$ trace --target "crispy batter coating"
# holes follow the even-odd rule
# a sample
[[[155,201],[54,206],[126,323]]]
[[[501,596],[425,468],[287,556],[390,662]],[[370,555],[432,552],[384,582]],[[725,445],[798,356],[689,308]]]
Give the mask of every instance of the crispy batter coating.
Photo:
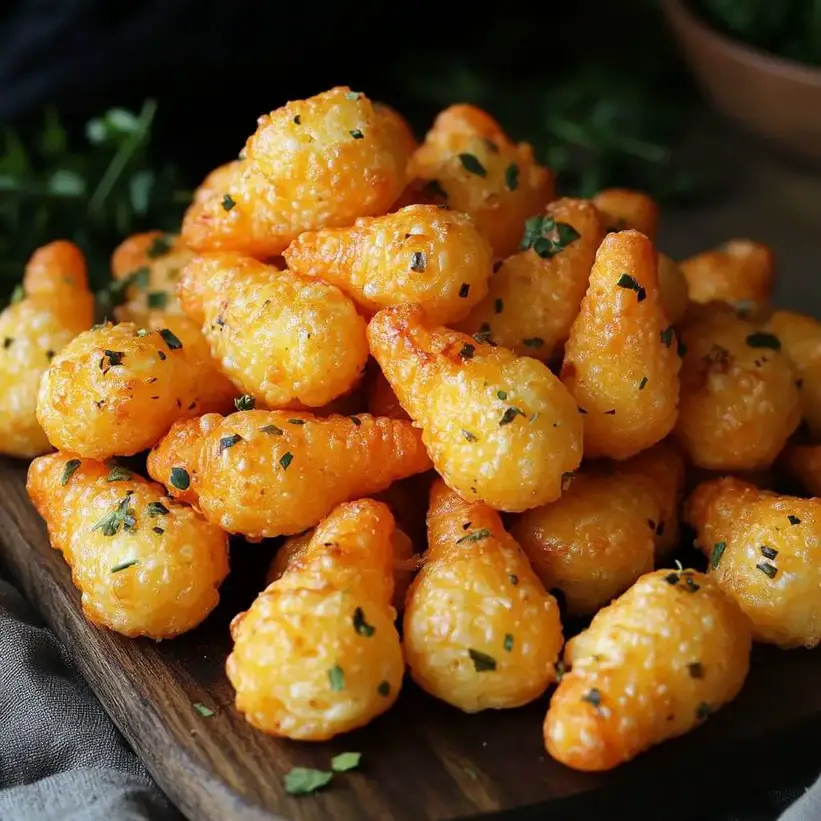
[[[370,378],[368,388],[368,410],[372,415],[398,419],[411,419],[402,407],[387,380],[381,370],[377,369]]]
[[[695,302],[704,303],[717,300],[732,303],[747,301],[760,302],[769,302],[774,282],[774,264],[773,253],[766,245],[747,239],[732,239],[715,249],[700,253],[681,262],[680,266],[688,283],[690,299]]]
[[[540,696],[555,679],[555,665],[563,642],[559,608],[552,596],[546,593],[516,541],[505,531],[499,514],[482,503],[467,502],[437,478],[431,489],[428,529],[429,546],[423,567],[408,592],[403,630],[405,655],[413,678],[424,690],[466,712],[521,706]]]
[[[780,341],[770,333],[759,331],[756,325],[731,313],[711,314],[704,320],[686,324],[681,331],[686,350],[681,376],[681,398],[675,435],[695,465],[716,470],[757,470],[770,466],[800,421],[800,399],[792,366],[780,349]]]
[[[130,455],[152,447],[176,419],[187,418],[203,412],[200,402],[202,395],[196,356],[189,358],[183,341],[170,330],[148,331],[130,323],[111,324],[105,323],[77,336],[53,359],[40,384],[37,406],[37,417],[50,442],[59,449],[88,458],[104,459],[114,455]],[[211,364],[207,363],[206,377],[212,373]]]
[[[686,470],[684,456],[670,441],[665,440],[627,460],[617,462],[599,463],[602,470],[617,476],[624,476],[640,480],[646,491],[652,494],[659,509],[659,518],[655,520],[656,561],[665,562],[679,545],[679,506],[685,492]],[[591,468],[596,469],[598,463],[592,463]]]
[[[786,474],[800,483],[811,496],[821,498],[821,445],[788,445],[781,454],[779,458],[779,465]]]
[[[687,282],[678,263],[665,254],[658,253],[658,274],[660,299],[670,324],[676,326],[681,322],[687,311],[689,304],[689,296]]]
[[[83,612],[90,621],[130,637],[145,636],[155,639],[172,638],[200,624],[218,603],[218,588],[228,573],[228,542],[226,534],[201,518],[195,511],[168,498],[160,486],[119,467],[111,467],[93,459],[78,459],[70,454],[56,453],[34,459],[28,471],[27,490],[37,510],[46,522],[52,546],[61,551],[72,572],[73,582],[81,592]]]
[[[417,565],[411,540],[397,525],[391,538],[394,559],[393,566],[394,585],[392,599],[392,605],[397,612],[404,610],[404,600]],[[316,529],[310,529],[304,533],[289,537],[277,551],[270,565],[265,581],[266,587],[281,578],[290,567],[295,566],[297,561],[302,561],[311,544]]]
[[[453,105],[439,114],[421,146],[413,155],[408,167],[409,177],[426,181],[420,192],[423,201],[447,206],[471,215],[490,240],[497,258],[505,258],[516,251],[528,218],[543,211],[555,192],[552,171],[537,164],[531,146],[525,143],[514,144],[490,115],[472,105]]]
[[[418,143],[410,124],[404,116],[395,109],[384,103],[377,101],[373,101],[373,107],[375,111],[381,118],[382,128],[391,134],[389,140],[392,145],[399,147],[402,155],[408,159],[418,147]]]
[[[546,589],[562,591],[570,615],[591,615],[624,591],[643,574],[653,569],[657,527],[661,514],[656,499],[640,478],[614,472],[610,475],[576,474],[569,482],[568,488],[557,501],[525,512],[512,527],[511,533],[521,546]]]
[[[422,438],[436,468],[446,482],[466,499],[484,502],[495,509],[517,512],[557,499],[561,493],[562,475],[576,468],[581,460],[581,422],[574,400],[543,363],[441,327],[431,327],[419,306],[406,305],[382,310],[371,321],[367,330],[371,352],[406,411],[422,430]]]
[[[736,606],[706,575],[689,570],[681,571],[660,570],[643,576],[623,595],[595,616],[589,628],[567,643],[563,661],[570,667],[553,695],[544,725],[545,744],[550,755],[565,765],[582,771],[601,771],[617,766],[656,744],[688,732],[737,695],[748,673],[751,643],[749,622]]]
[[[213,356],[241,391],[258,399],[269,407],[320,407],[351,390],[361,376],[368,359],[365,322],[357,313],[352,301],[332,285],[288,271],[281,271],[248,257],[233,253],[216,253],[197,257],[184,269],[180,279],[178,293],[185,313],[201,326]]]
[[[675,425],[678,404],[680,360],[675,345],[674,335],[659,299],[656,255],[649,240],[638,231],[629,230],[609,234],[600,245],[590,277],[590,284],[570,333],[560,377],[578,404],[584,420],[584,451],[586,457],[629,458],[664,438]]]
[[[75,336],[93,324],[94,298],[88,288],[85,260],[78,248],[68,241],[56,241],[37,250],[26,265],[23,282],[23,299],[5,308],[0,315],[0,453],[21,458],[29,458],[49,451],[51,446],[36,417],[37,394],[41,378],[54,356]]]
[[[184,245],[179,236],[158,231],[150,231],[129,236],[112,253],[111,264],[113,277],[118,280],[130,278],[133,284],[127,287],[125,303],[114,310],[117,321],[128,321],[147,325],[148,317],[156,313],[164,315],[182,315],[175,291],[181,270],[193,258],[194,253]]]
[[[786,649],[800,647],[813,648],[821,642],[821,608],[818,603],[821,586],[821,498],[804,499],[761,490],[732,476],[701,483],[689,498],[685,512],[688,521],[696,530],[696,543],[709,558],[710,575],[722,590],[734,599],[752,621],[754,638]]]
[[[801,397],[802,415],[815,439],[821,438],[821,322],[811,317],[793,311],[780,310],[773,313],[766,327],[780,340],[783,350],[794,365],[798,378],[797,383]]]
[[[394,521],[386,506],[369,498],[337,506],[317,529],[311,539],[277,579],[255,600],[250,609],[234,618],[231,627],[234,646],[226,664],[226,672],[236,691],[236,706],[250,724],[272,735],[304,740],[324,740],[364,725],[393,706],[401,688],[404,666],[399,636],[394,625],[395,612],[392,605],[394,554],[393,545]]]
[[[557,346],[565,342],[586,290],[596,252],[604,236],[604,229],[597,209],[587,200],[563,198],[548,205],[545,214],[528,221],[527,249],[515,254],[504,261],[491,279],[489,293],[464,321],[455,327],[465,332],[488,334],[493,341],[518,353],[547,361]]]
[[[627,229],[633,229],[642,233],[652,241],[655,241],[659,220],[659,209],[657,203],[645,193],[631,189],[612,188],[599,191],[592,199],[593,204],[597,207],[604,217],[607,231],[621,231]]]
[[[420,303],[433,323],[444,324],[464,318],[487,293],[492,266],[492,247],[469,215],[431,205],[411,205],[393,213],[374,218],[361,218],[351,227],[304,232],[283,252],[289,268],[298,273],[320,278],[340,288],[370,314],[383,307],[405,303]]]
[[[224,418],[215,413],[175,425],[147,457],[150,476],[164,484],[173,496],[196,505],[208,519],[230,533],[241,533],[252,539],[298,534],[315,525],[339,503],[379,492],[398,479],[428,470],[431,466],[419,434],[409,422],[368,416],[318,418],[306,413],[256,410],[236,413]]]

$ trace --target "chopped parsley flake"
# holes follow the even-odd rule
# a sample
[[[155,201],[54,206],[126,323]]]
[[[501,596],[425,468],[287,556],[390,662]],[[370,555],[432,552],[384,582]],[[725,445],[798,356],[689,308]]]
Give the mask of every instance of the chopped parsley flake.
[[[532,248],[537,255],[542,258],[549,258],[561,252],[570,244],[580,237],[579,232],[570,225],[565,223],[558,223],[550,217],[544,216],[534,216],[526,221],[524,234],[519,246],[519,250],[527,250]]]
[[[478,159],[477,157],[469,153],[460,153],[458,156],[463,168],[470,173],[485,178],[487,175],[487,171]]]
[[[512,651],[514,644],[514,635],[507,633],[509,634],[505,634],[504,641],[504,650],[508,652]]]
[[[167,515],[169,512],[168,508],[160,502],[150,502],[147,506],[146,511],[148,516],[154,518],[163,515]]]
[[[361,421],[358,416],[354,415],[352,415],[348,417],[353,424],[358,427],[361,426]]]
[[[293,455],[291,452],[287,452],[280,458],[279,462],[283,470],[287,470],[293,460]]]
[[[496,670],[497,664],[496,660],[491,656],[473,648],[469,648],[468,653],[474,665],[475,670],[478,672],[492,671]]]
[[[297,125],[301,125],[301,115],[295,115],[293,118],[293,123]]]
[[[160,526],[156,526],[152,528],[153,532],[159,535],[160,535],[164,534],[165,530],[161,527]]]
[[[763,332],[757,332],[747,336],[746,341],[747,345],[753,348],[766,348],[774,350],[780,350],[781,346],[780,340],[775,336],[771,334]]]
[[[61,479],[61,486],[66,486],[74,473],[80,466],[82,462],[78,459],[70,459],[65,464]]]
[[[664,577],[664,579],[668,584],[673,585],[677,585],[680,579],[677,573],[671,573]]]
[[[509,574],[509,580],[513,586],[519,585],[518,584],[519,580],[517,575],[513,574]]]
[[[627,273],[623,273],[617,282],[617,286],[626,289],[634,291],[637,293],[637,301],[640,302],[646,298],[646,291],[644,287],[640,285],[636,279]]]
[[[152,243],[146,251],[147,256],[153,260],[166,254],[171,250],[172,244],[172,240],[162,234],[161,236],[155,237]]]
[[[529,338],[524,338],[523,343],[526,347],[537,348],[544,346],[544,340],[539,337],[533,337]]]
[[[109,362],[109,367],[113,367],[121,365],[125,354],[119,351],[104,350],[104,356],[108,358]]]
[[[334,772],[345,772],[358,768],[361,762],[362,754],[358,752],[344,752],[335,756],[331,760],[331,767]]]
[[[704,721],[711,715],[712,711],[710,707],[707,703],[703,702],[697,707],[696,716],[699,721]]]
[[[92,531],[101,530],[104,536],[114,536],[122,528],[128,531],[134,530],[136,523],[133,510],[130,506],[131,498],[131,494],[129,493],[116,505],[115,509],[108,513],[93,526]]]
[[[791,525],[797,525],[801,523],[801,521],[797,516],[793,515],[788,515],[788,519]]]
[[[197,713],[201,716],[205,718],[211,717],[215,715],[215,711],[203,704],[199,702],[193,703],[193,707]]]
[[[17,304],[24,298],[25,294],[22,284],[18,283],[15,287],[11,295],[10,300],[10,304]]]
[[[760,549],[761,554],[766,558],[772,560],[776,558],[778,554],[778,550],[775,549],[766,545],[762,545]]]
[[[457,539],[456,544],[467,543],[474,543],[490,537],[492,535],[490,529],[484,528],[473,532]]]
[[[112,574],[120,572],[133,566],[137,564],[139,560],[137,559],[132,559],[120,563],[112,567],[110,571]]]
[[[219,439],[219,451],[221,452],[232,447],[242,440],[242,436],[236,433]]]
[[[362,131],[358,129],[354,129],[349,132],[352,138],[356,140],[364,138],[364,135]]]
[[[351,91],[347,91],[344,95],[345,99],[349,101],[355,101],[359,100],[361,96],[361,92]]]
[[[237,411],[249,411],[255,409],[255,400],[252,396],[245,394],[234,399],[234,405]]]
[[[497,395],[498,399],[502,401],[506,401],[508,396],[507,392],[503,390],[499,390],[498,392],[497,390]]]
[[[423,252],[413,252],[411,259],[411,270],[420,273],[426,271],[426,254]]]
[[[778,570],[775,566],[768,562],[763,562],[756,564],[756,568],[772,579],[777,575]]]
[[[716,542],[712,551],[710,561],[712,569],[716,569],[718,567],[722,557],[726,548],[726,541]]]
[[[165,291],[156,291],[147,293],[147,307],[150,309],[162,310],[167,307],[168,299],[168,293]]]
[[[375,628],[366,622],[364,613],[361,607],[357,607],[354,612],[353,617],[353,625],[356,632],[361,636],[369,638],[375,633]]]
[[[390,685],[388,681],[382,681],[377,687],[377,693],[383,697],[387,697],[390,693]]]
[[[190,477],[188,473],[184,468],[178,467],[172,467],[170,474],[170,484],[176,489],[184,491],[188,489],[190,485]]]
[[[519,167],[516,163],[512,163],[505,169],[505,184],[509,191],[514,191],[518,188],[519,176]]]
[[[499,427],[504,426],[512,422],[518,415],[525,416],[522,410],[516,407],[511,406],[511,407],[506,408],[499,422]]]
[[[644,390],[645,387],[648,381],[648,379],[645,375],[641,380],[639,384],[638,389],[640,391]]]
[[[470,443],[474,443],[478,440],[476,436],[468,430],[462,429],[461,433],[466,440],[466,441]]]
[[[3,349],[6,350],[13,344],[14,340],[13,338],[9,337],[5,337],[3,343]]]
[[[494,309],[496,314],[502,313],[504,308],[504,304],[502,299],[495,299],[494,304]]]
[[[126,481],[130,480],[133,475],[131,471],[121,466],[115,465],[111,469],[106,478],[106,482]]]
[[[660,334],[661,341],[668,349],[671,345],[674,334],[674,330],[672,326],[670,326],[664,330]]]
[[[334,691],[343,691],[345,687],[344,670],[336,663],[333,667],[328,670],[328,676],[331,688]]]
[[[222,200],[222,208],[227,212],[231,211],[235,207],[236,203],[230,194],[226,193]]]
[[[262,433],[273,435],[283,435],[284,431],[280,428],[273,424],[269,424],[264,426],[259,429]]]
[[[601,692],[596,688],[592,688],[581,697],[581,701],[591,704],[597,711],[600,710],[601,704]]]
[[[704,679],[704,670],[703,665],[699,662],[695,662],[687,665],[689,674],[693,679]]]
[[[290,424],[300,426],[305,424],[305,420],[293,418],[286,421]]]
[[[475,346],[469,343],[465,343],[459,352],[459,356],[464,359],[472,359],[474,355],[475,351]]]
[[[333,777],[333,772],[301,767],[295,767],[285,775],[285,789],[287,794],[294,795],[304,795],[311,794],[321,789],[329,784]]]
[[[183,345],[179,339],[171,330],[164,328],[159,331],[160,335],[170,350],[182,349]]]
[[[462,283],[459,290],[458,295],[461,298],[465,298],[469,295],[470,287],[469,283]]]

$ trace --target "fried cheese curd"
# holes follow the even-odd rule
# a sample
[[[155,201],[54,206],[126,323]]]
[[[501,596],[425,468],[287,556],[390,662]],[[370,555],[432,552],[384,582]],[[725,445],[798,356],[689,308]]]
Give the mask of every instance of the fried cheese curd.
[[[738,695],[749,669],[751,642],[749,620],[707,575],[690,570],[659,570],[641,577],[628,591],[595,615],[589,628],[567,642],[563,661],[568,668],[552,697],[544,725],[545,746],[552,757],[567,766],[584,771],[605,771],[629,760],[654,745],[683,734],[704,722],[709,715]]]
[[[396,525],[391,539],[394,559],[393,568],[394,582],[392,604],[397,613],[404,609],[404,600],[416,566],[413,545],[410,538]],[[310,545],[316,529],[310,529],[304,533],[289,537],[277,551],[270,565],[266,578],[266,586],[276,581],[292,566],[301,561]]]
[[[215,360],[239,389],[270,407],[321,407],[350,391],[360,379],[368,359],[365,322],[358,314],[354,303],[337,288],[322,281],[273,267],[237,253],[215,253],[198,256],[184,268],[179,282],[178,293],[183,310],[194,322],[199,323]]]
[[[38,249],[26,264],[22,286],[22,297],[5,308],[0,315],[0,453],[19,458],[30,458],[48,451],[52,448],[36,416],[37,395],[41,378],[55,355],[78,334],[91,326],[94,320],[94,298],[88,287],[85,258],[77,247],[68,241],[55,241]]]
[[[240,162],[219,170],[217,176],[208,180],[184,216],[182,238],[188,246],[198,251],[237,251],[263,259],[280,254],[302,231],[349,225],[359,217],[383,215],[400,196],[406,181],[405,171],[411,147],[406,130],[401,127],[396,113],[385,107],[376,107],[365,95],[341,86],[309,98],[291,102],[260,118],[255,133],[248,139]]]
[[[591,463],[590,467],[593,472],[602,472],[606,475],[623,476],[640,481],[646,491],[652,495],[659,509],[658,519],[647,520],[648,526],[655,529],[656,555],[657,563],[666,561],[679,545],[679,509],[686,487],[686,467],[683,455],[670,441],[665,440],[629,459],[618,462],[605,462]]]
[[[422,431],[422,438],[434,465],[447,484],[469,501],[481,501],[496,509],[515,513],[557,499],[561,494],[562,476],[577,467],[582,456],[581,419],[572,397],[544,364],[530,357],[518,357],[509,350],[476,341],[473,337],[429,324],[421,307],[406,305],[381,310],[368,324],[369,347],[401,404]]]
[[[298,273],[319,278],[341,289],[371,315],[383,307],[405,303],[415,303],[422,306],[433,323],[444,324],[463,319],[486,294],[493,264],[493,251],[488,241],[469,215],[431,205],[411,205],[385,216],[360,218],[351,227],[322,229],[315,232],[304,232],[285,250],[284,257],[290,269]]]
[[[519,252],[505,260],[490,280],[489,293],[457,328],[467,333],[477,333],[517,353],[546,361],[566,340],[588,285],[590,272],[598,248],[605,234],[597,209],[586,200],[563,198],[548,205],[545,213],[528,219]]]
[[[364,725],[391,707],[398,697],[404,673],[404,662],[392,604],[394,557],[393,538],[395,525],[387,506],[376,501],[364,499],[337,506],[319,525],[314,534],[284,570],[281,576],[262,592],[247,612],[239,614],[230,625],[234,646],[226,664],[226,673],[236,691],[236,706],[249,723],[268,734],[302,740],[322,741]]]
[[[793,364],[798,378],[796,382],[801,399],[802,415],[815,439],[821,439],[821,322],[812,317],[791,311],[779,310],[772,314],[767,324],[767,328],[781,343],[782,349]]]
[[[155,639],[172,638],[200,624],[219,602],[218,588],[228,573],[228,541],[225,533],[207,522],[192,509],[168,498],[162,487],[120,467],[59,452],[36,458],[29,467],[27,489],[36,509],[45,521],[52,546],[60,551],[70,567],[74,584],[80,590],[83,612],[89,620],[128,637],[145,636]]]
[[[787,445],[779,457],[778,466],[792,479],[800,484],[811,496],[821,498],[821,445]]]
[[[653,569],[656,546],[656,526],[661,517],[658,502],[641,479],[614,472],[610,475],[575,474],[560,498],[554,502],[525,512],[512,526],[511,533],[521,546],[546,589],[562,591],[568,615],[583,616],[592,614],[623,592],[642,575]]]
[[[147,464],[150,476],[167,487],[171,495],[196,506],[207,519],[230,533],[241,533],[252,540],[300,533],[314,526],[339,503],[382,491],[394,481],[430,469],[431,465],[418,431],[409,422],[367,416],[318,418],[306,413],[250,410],[224,417],[213,413],[175,425],[150,453]]]
[[[749,301],[760,303],[769,301],[774,283],[774,261],[772,252],[766,245],[747,239],[732,239],[717,248],[700,253],[681,262],[680,267],[687,281],[690,300],[700,303],[719,301],[734,303]]]
[[[408,166],[409,177],[418,181],[419,193],[423,202],[447,205],[454,210],[470,214],[489,239],[496,258],[506,258],[515,252],[523,233],[526,220],[535,214],[542,213],[554,194],[554,178],[552,172],[535,161],[532,147],[526,143],[513,144],[496,120],[480,109],[471,105],[452,105],[440,113],[421,145],[412,156]]]
[[[518,544],[504,529],[499,513],[481,503],[467,502],[438,479],[432,485],[427,523],[429,545],[422,568],[408,591],[403,626],[405,656],[413,678],[425,691],[466,712],[516,707],[538,698],[555,679],[555,666],[563,641],[558,604],[544,589]]]
[[[212,375],[212,363],[205,363],[204,371],[199,370],[200,360],[188,355],[183,341],[168,328],[150,332],[131,323],[108,324],[98,325],[76,337],[53,359],[40,384],[37,406],[38,419],[50,441],[56,448],[88,458],[105,459],[114,455],[128,456],[150,448],[170,427],[175,420],[203,413],[199,381]]]
[[[800,422],[801,404],[792,364],[781,351],[779,338],[732,313],[716,312],[701,320],[685,324],[680,330],[686,348],[681,375],[681,394],[675,435],[692,464],[706,469],[729,471],[761,470],[770,466]]]
[[[821,642],[821,609],[818,604],[821,587],[821,498],[804,499],[761,490],[751,484],[735,478],[724,477],[699,484],[687,503],[685,512],[688,522],[696,529],[696,543],[708,557],[711,577],[724,592],[735,600],[752,622],[754,639],[787,649],[800,647],[813,648]]]
[[[572,325],[561,371],[561,380],[575,398],[584,422],[584,457],[629,458],[664,438],[674,428],[678,410],[680,360],[674,342],[674,334],[659,298],[656,255],[650,241],[638,231],[628,230],[607,235],[599,248],[579,314]]]

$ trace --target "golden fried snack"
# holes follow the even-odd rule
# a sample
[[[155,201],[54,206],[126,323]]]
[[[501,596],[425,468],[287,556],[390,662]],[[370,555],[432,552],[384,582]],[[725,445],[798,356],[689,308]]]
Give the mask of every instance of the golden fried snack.
[[[252,539],[298,534],[315,525],[339,503],[379,492],[398,479],[428,470],[431,466],[419,434],[409,422],[365,416],[319,418],[300,412],[249,410],[223,417],[214,413],[175,425],[148,455],[148,473],[167,487],[171,495],[196,505],[209,520],[231,533],[241,533]]]
[[[211,378],[213,371],[210,361],[201,373],[198,369],[198,359],[187,355],[184,343],[170,328],[152,332],[127,322],[114,325],[105,323],[77,336],[53,359],[41,382],[37,402],[37,417],[50,442],[59,449],[88,458],[104,459],[114,455],[131,455],[151,447],[169,428],[174,421],[202,413],[200,378]]]
[[[56,241],[40,248],[33,254],[26,267],[23,280],[23,297],[0,312],[0,453],[21,458],[29,458],[50,450],[51,446],[36,417],[37,394],[41,378],[52,359],[70,340],[93,324],[94,298],[88,287],[85,260],[79,249],[68,241]]]
[[[394,556],[393,543],[394,521],[386,506],[369,498],[337,506],[319,526],[310,540],[279,577],[255,601],[247,612],[239,614],[230,625],[235,645],[226,663],[227,676],[236,690],[236,706],[250,724],[272,735],[304,740],[324,740],[364,725],[390,708],[398,696],[405,668],[392,604]]]
[[[659,298],[656,255],[649,240],[638,231],[628,230],[607,235],[599,248],[579,314],[572,325],[561,372],[561,380],[575,398],[584,421],[584,452],[586,457],[628,458],[662,440],[675,426],[678,404],[680,359],[675,345],[674,334]]]
[[[382,102],[374,101],[373,106],[374,110],[381,119],[382,128],[390,134],[389,139],[390,143],[400,149],[402,155],[409,159],[413,153],[418,147],[418,143],[410,124],[403,115],[390,106]]]
[[[404,602],[406,593],[417,565],[411,540],[397,525],[391,538],[394,559],[393,564],[393,573],[394,583],[392,599],[392,605],[397,612],[404,610]],[[277,551],[267,573],[265,582],[266,587],[281,578],[289,568],[294,567],[298,561],[303,561],[316,529],[310,529],[301,534],[289,537]]]
[[[521,247],[525,249],[505,260],[491,279],[489,293],[457,328],[467,333],[479,333],[519,354],[545,360],[549,359],[555,348],[565,342],[587,287],[596,252],[605,234],[597,209],[586,200],[563,198],[548,205],[546,212],[528,219]]]
[[[618,477],[628,477],[641,481],[646,491],[652,494],[659,509],[659,517],[655,520],[656,562],[667,560],[677,547],[679,540],[679,506],[685,491],[686,470],[683,455],[670,441],[665,440],[629,459],[618,462],[601,463],[601,469]],[[595,470],[598,462],[590,466]]]
[[[218,603],[218,588],[228,573],[228,540],[226,534],[201,518],[195,511],[168,498],[160,486],[117,466],[112,467],[95,460],[75,458],[70,454],[56,453],[34,459],[28,471],[27,492],[47,525],[52,546],[61,551],[72,572],[73,582],[81,592],[83,612],[90,621],[129,637],[146,636],[155,639],[172,638],[200,624]]]
[[[361,376],[368,359],[365,322],[357,313],[353,302],[332,285],[288,271],[282,271],[237,253],[216,253],[199,256],[187,265],[180,278],[178,293],[184,311],[194,321],[200,324],[214,358],[242,392],[258,399],[269,407],[320,407],[349,392]]]
[[[573,399],[543,363],[441,327],[431,327],[419,306],[407,305],[381,310],[367,326],[370,349],[403,407],[422,430],[422,438],[436,468],[450,486],[468,500],[482,501],[496,509],[515,512],[552,501],[560,496],[563,475],[577,467],[582,457],[581,422]]]
[[[505,258],[516,251],[528,218],[543,211],[553,196],[554,181],[552,172],[536,163],[532,147],[525,143],[514,144],[490,115],[472,105],[453,105],[439,114],[421,146],[413,155],[408,166],[409,177],[425,181],[421,190],[422,201],[447,205],[452,209],[470,214],[489,239],[497,258]]]
[[[411,419],[402,407],[387,380],[381,370],[377,369],[369,381],[368,392],[368,410],[372,415],[398,419]]]
[[[737,695],[748,673],[751,644],[749,621],[706,575],[690,570],[679,571],[661,570],[642,576],[626,593],[595,615],[589,628],[568,642],[563,659],[569,668],[551,699],[544,725],[545,746],[552,757],[575,770],[604,771],[627,761],[652,746],[685,733],[704,722],[708,716]]]
[[[800,399],[792,366],[780,349],[780,340],[768,332],[758,330],[756,325],[735,315],[721,312],[682,327],[681,332],[686,348],[681,376],[681,397],[675,434],[692,463],[703,468],[727,471],[756,470],[769,467],[800,422]]]
[[[794,365],[798,378],[797,382],[802,404],[802,415],[815,439],[821,438],[821,322],[811,317],[792,311],[780,310],[773,313],[766,326],[780,341],[784,352]]]
[[[772,251],[764,244],[745,239],[732,239],[715,249],[703,252],[681,262],[680,267],[688,283],[690,300],[700,303],[715,301],[737,303],[746,301],[769,302],[774,282],[774,263]]]
[[[736,601],[752,622],[754,639],[787,649],[799,647],[813,648],[821,642],[821,609],[818,604],[821,587],[821,498],[804,499],[760,490],[753,485],[735,478],[725,477],[705,482],[698,486],[687,502],[685,516],[696,531],[696,543],[708,557],[711,577],[722,590]]]
[[[367,312],[374,313],[383,307],[405,303],[420,303],[433,323],[444,324],[464,318],[487,293],[492,267],[492,247],[469,215],[431,205],[412,205],[382,217],[358,219],[353,226],[302,233],[283,253],[289,268],[298,273],[320,278],[344,291]]]
[[[787,445],[779,457],[779,466],[793,479],[800,483],[811,496],[821,498],[821,445]]]
[[[197,188],[194,192],[193,197],[193,202],[198,203],[202,203],[206,201],[216,194],[221,194],[232,183],[243,164],[241,160],[233,160],[214,168]]]
[[[643,574],[653,570],[657,527],[661,514],[655,498],[640,478],[614,472],[610,475],[576,474],[568,483],[567,489],[557,501],[525,512],[512,527],[511,533],[521,546],[546,589],[562,591],[569,615],[591,615],[623,592]]]
[[[642,233],[652,241],[655,241],[659,219],[659,209],[657,203],[647,194],[635,190],[619,188],[611,188],[600,191],[592,198],[592,202],[602,214],[608,231],[621,231],[627,229],[633,229]]]
[[[676,326],[681,322],[687,311],[689,304],[689,296],[687,282],[678,263],[665,254],[659,252],[658,262],[659,296],[670,324]]]
[[[182,311],[177,301],[175,292],[181,270],[194,256],[193,252],[184,245],[178,236],[157,231],[151,231],[130,236],[117,247],[112,255],[111,264],[114,280],[128,279],[130,283],[126,290],[126,301],[115,309],[115,316],[118,321],[128,321],[145,325],[153,314],[168,315],[181,315]]]
[[[555,679],[555,665],[563,642],[559,608],[552,596],[546,593],[517,543],[504,529],[499,513],[481,503],[467,502],[437,478],[431,489],[428,529],[429,546],[422,569],[409,589],[403,623],[404,649],[412,678],[427,692],[466,712],[516,707],[538,698]]]

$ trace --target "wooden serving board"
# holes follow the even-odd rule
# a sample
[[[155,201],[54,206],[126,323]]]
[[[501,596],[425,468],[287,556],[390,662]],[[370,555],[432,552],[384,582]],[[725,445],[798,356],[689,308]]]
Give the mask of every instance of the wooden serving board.
[[[328,743],[300,744],[270,738],[248,726],[232,706],[233,694],[222,669],[230,646],[228,624],[233,614],[247,607],[263,584],[271,549],[240,544],[232,550],[232,574],[224,588],[222,604],[200,628],[174,641],[129,640],[89,624],[81,614],[79,597],[60,554],[49,547],[44,528],[24,492],[25,466],[0,459],[0,554],[10,572],[73,656],[101,702],[166,793],[192,821],[445,821],[451,819],[674,818],[703,817],[715,798],[796,775],[795,766],[817,768],[821,760],[821,652],[758,650],[750,678],[739,698],[690,735],[658,747],[629,764],[605,774],[578,774],[551,760],[544,751],[541,732],[547,699],[517,710],[465,715],[426,696],[408,682],[395,709],[364,729]],[[282,778],[294,765],[328,769],[331,756],[344,751],[362,752],[361,770],[337,775],[330,787],[311,796],[286,795]],[[205,719],[192,706],[197,701],[217,711]]]

